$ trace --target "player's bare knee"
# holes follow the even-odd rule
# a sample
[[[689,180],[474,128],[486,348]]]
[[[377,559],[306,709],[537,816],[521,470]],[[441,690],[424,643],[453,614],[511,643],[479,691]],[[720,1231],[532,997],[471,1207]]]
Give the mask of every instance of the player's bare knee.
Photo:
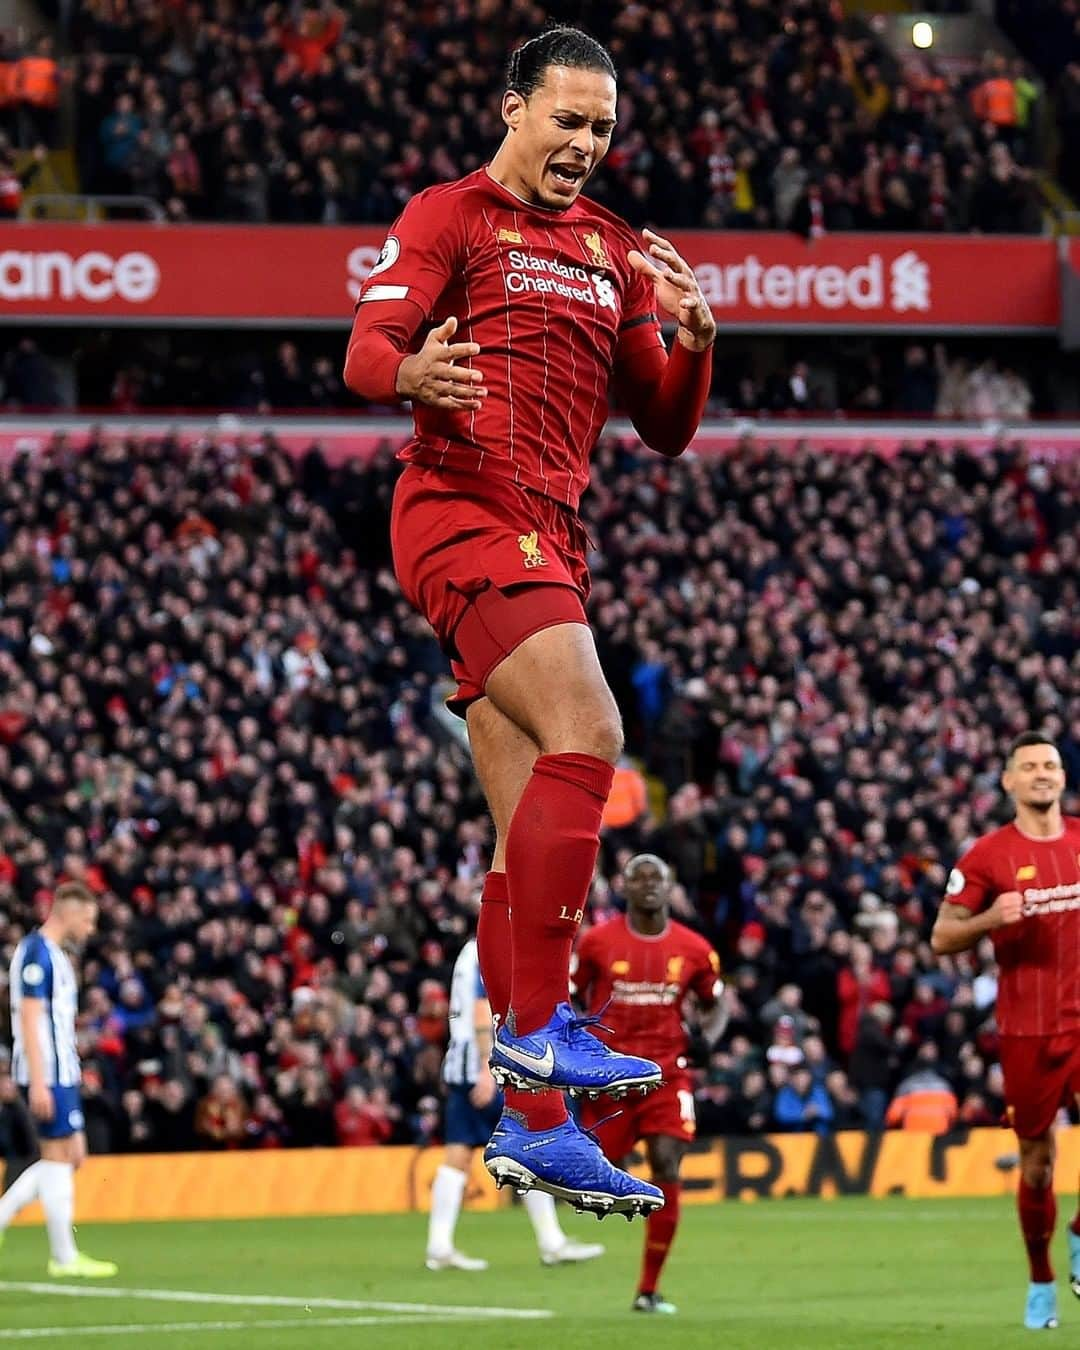
[[[592,755],[614,765],[622,753],[624,742],[622,723],[616,711],[601,719],[588,733],[588,742],[580,752]]]
[[[656,1136],[649,1140],[648,1148],[652,1177],[655,1183],[668,1184],[678,1182],[683,1151],[679,1141],[662,1136]]]
[[[614,765],[622,752],[624,742],[622,722],[613,698],[609,697],[571,702],[567,708],[553,709],[552,725],[546,729],[542,737],[542,748],[545,754],[570,753],[590,755]]]
[[[1054,1152],[1052,1139],[1021,1140],[1021,1173],[1024,1183],[1031,1188],[1040,1190],[1049,1188],[1052,1184],[1054,1165]]]
[[[445,1164],[455,1170],[468,1174],[471,1166],[472,1151],[468,1146],[459,1144],[447,1144],[445,1151]]]

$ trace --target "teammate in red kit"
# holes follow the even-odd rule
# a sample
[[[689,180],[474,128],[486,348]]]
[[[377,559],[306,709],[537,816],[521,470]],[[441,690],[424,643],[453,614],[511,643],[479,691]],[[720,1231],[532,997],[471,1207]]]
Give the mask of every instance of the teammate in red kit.
[[[1015,821],[978,839],[952,870],[931,940],[939,955],[964,951],[988,933],[994,944],[999,970],[997,1018],[1001,1034],[1000,1054],[1009,1116],[1020,1142],[1019,1218],[1031,1267],[1024,1325],[1033,1329],[1057,1326],[1056,1288],[1048,1250],[1056,1222],[1056,1203],[1052,1187],[1054,1155],[1053,1124],[1060,1106],[1080,1094],[1080,819],[1063,815],[1060,804],[1066,781],[1060,753],[1047,736],[1028,731],[1010,745],[1002,784],[1016,806]],[[1080,1210],[1068,1230],[1072,1290],[1080,1297]]]
[[[633,857],[623,872],[627,914],[589,929],[579,941],[572,967],[572,980],[581,1001],[593,1013],[603,1012],[604,1034],[612,1045],[657,1060],[664,1072],[664,1086],[645,1099],[629,1103],[613,1118],[605,1104],[586,1101],[582,1109],[582,1125],[595,1129],[608,1156],[623,1161],[639,1141],[645,1141],[652,1177],[665,1195],[665,1207],[648,1218],[640,1282],[633,1306],[638,1312],[675,1313],[656,1287],[678,1225],[681,1160],[695,1133],[694,1099],[687,1064],[689,1036],[682,1017],[688,994],[707,1015],[700,1029],[710,1044],[720,1037],[727,1019],[718,955],[704,938],[670,917],[671,870],[654,854]]]
[[[606,49],[576,29],[550,29],[512,53],[502,108],[506,137],[490,164],[456,182],[429,188],[413,198],[395,223],[359,299],[344,371],[348,388],[374,401],[411,400],[416,434],[399,456],[408,464],[395,491],[391,527],[396,573],[406,597],[427,617],[450,659],[459,688],[451,706],[466,716],[476,769],[494,817],[497,843],[478,924],[480,964],[497,1025],[490,1066],[508,1092],[497,1147],[485,1153],[489,1171],[607,1211],[645,1211],[663,1203],[657,1191],[611,1170],[598,1148],[568,1120],[561,1089],[622,1093],[659,1082],[656,1065],[614,1055],[574,1017],[567,998],[569,959],[597,856],[601,815],[622,743],[620,716],[601,669],[583,608],[588,594],[587,536],[577,510],[613,385],[646,444],[669,456],[681,454],[699,425],[710,383],[714,320],[691,270],[667,240],[648,232],[646,252],[625,222],[579,194],[609,148],[616,121],[616,74]],[[660,318],[675,321],[676,337],[669,355],[662,342]]]

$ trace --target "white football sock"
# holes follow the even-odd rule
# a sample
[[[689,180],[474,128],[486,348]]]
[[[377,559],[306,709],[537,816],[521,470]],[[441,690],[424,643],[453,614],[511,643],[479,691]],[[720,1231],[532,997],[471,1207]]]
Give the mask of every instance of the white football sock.
[[[20,1211],[36,1199],[40,1192],[42,1162],[38,1161],[26,1169],[6,1191],[0,1199],[0,1231],[6,1229]]]
[[[524,1204],[533,1227],[538,1246],[542,1253],[557,1251],[567,1240],[558,1219],[554,1197],[549,1194],[531,1189],[524,1197]]]
[[[42,1170],[39,1193],[46,1218],[46,1223],[53,1260],[67,1265],[78,1255],[73,1233],[74,1191],[74,1167],[69,1163],[44,1160],[37,1165]]]
[[[461,1207],[467,1180],[466,1174],[458,1169],[444,1164],[438,1168],[432,1187],[427,1247],[428,1254],[444,1255],[453,1249],[456,1224]]]

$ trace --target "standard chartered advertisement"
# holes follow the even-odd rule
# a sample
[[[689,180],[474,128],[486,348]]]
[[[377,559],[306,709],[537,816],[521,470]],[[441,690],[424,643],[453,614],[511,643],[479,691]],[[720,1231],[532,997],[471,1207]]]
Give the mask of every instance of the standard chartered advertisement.
[[[386,226],[82,225],[20,222],[0,227],[0,322],[36,321],[135,323],[164,320],[204,323],[348,326],[364,279],[393,263],[393,237]],[[675,244],[692,265],[720,326],[733,331],[773,325],[786,329],[987,331],[1056,332],[1061,317],[1061,260],[1055,239],[966,236],[839,234],[808,242],[792,234],[685,231],[672,233]],[[601,246],[582,266],[506,229],[493,232],[490,244],[512,294],[534,293],[598,308],[618,308],[609,261]]]

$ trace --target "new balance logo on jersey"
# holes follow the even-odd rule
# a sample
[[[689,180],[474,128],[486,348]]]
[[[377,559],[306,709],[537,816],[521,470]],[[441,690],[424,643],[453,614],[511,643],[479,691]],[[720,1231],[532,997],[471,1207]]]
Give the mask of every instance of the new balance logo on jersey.
[[[555,1061],[553,1047],[548,1043],[543,1056],[537,1056],[500,1042],[498,1053],[543,1078],[550,1078],[553,1072]]]

